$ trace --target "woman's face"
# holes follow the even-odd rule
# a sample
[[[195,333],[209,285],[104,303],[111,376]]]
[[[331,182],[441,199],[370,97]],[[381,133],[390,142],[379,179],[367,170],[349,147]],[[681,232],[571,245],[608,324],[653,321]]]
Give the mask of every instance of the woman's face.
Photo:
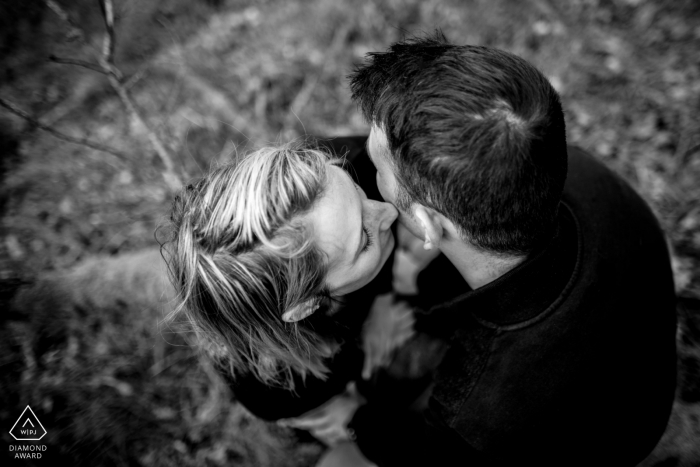
[[[394,237],[390,229],[399,214],[392,204],[368,199],[363,190],[353,182],[350,176],[342,169],[329,163],[327,185],[324,194],[305,217],[311,224],[317,246],[326,254],[328,261],[328,272],[326,282],[332,294],[340,296],[359,289],[371,281],[379,272],[394,248]]]

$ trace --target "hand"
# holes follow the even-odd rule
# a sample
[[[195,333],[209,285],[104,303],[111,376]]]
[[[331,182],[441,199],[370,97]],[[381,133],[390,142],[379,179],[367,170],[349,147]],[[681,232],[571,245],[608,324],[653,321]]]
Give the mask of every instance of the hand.
[[[337,396],[321,406],[296,418],[282,419],[277,422],[280,426],[292,427],[309,431],[317,438],[329,446],[333,446],[342,441],[352,440],[355,436],[348,431],[347,426],[357,409],[367,401],[358,393],[353,382],[350,382],[344,393]]]
[[[396,292],[405,295],[415,295],[418,293],[417,284],[417,276],[431,261],[439,255],[439,249],[425,250],[423,247],[424,241],[411,234],[406,228],[399,224],[397,228],[397,247],[395,251],[393,267],[393,287]]]
[[[363,346],[365,357],[362,373],[362,379],[369,379],[376,368],[386,366],[390,361],[393,351],[399,347],[414,334],[413,328],[414,320],[412,309],[404,302],[396,301],[393,294],[382,294],[375,299],[363,329]]]

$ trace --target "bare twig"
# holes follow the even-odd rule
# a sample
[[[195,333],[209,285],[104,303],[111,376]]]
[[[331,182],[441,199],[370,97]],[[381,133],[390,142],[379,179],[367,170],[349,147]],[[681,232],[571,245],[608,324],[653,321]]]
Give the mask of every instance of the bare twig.
[[[336,32],[330,45],[324,55],[324,59],[319,70],[313,77],[305,80],[302,87],[295,97],[290,105],[288,114],[285,120],[285,127],[289,127],[293,121],[309,101],[318,83],[322,80],[326,73],[327,65],[332,59],[342,48],[352,27],[352,22],[345,22]]]
[[[113,66],[113,64],[115,45],[114,18],[114,12],[113,5],[111,0],[101,0],[100,3],[105,24],[106,32],[103,42],[102,55],[106,63]]]
[[[114,24],[114,12],[112,0],[100,0],[106,30],[103,45],[101,64],[104,69],[109,72],[109,81],[129,113],[136,122],[145,128],[147,136],[165,167],[164,178],[166,182],[173,191],[177,190],[183,185],[177,173],[171,155],[154,130],[142,116],[134,104],[124,83],[124,78],[121,72],[114,65],[114,54],[116,39]]]
[[[697,143],[682,152],[681,157],[681,161],[679,165],[679,170],[683,170],[683,169],[687,168],[691,161],[692,161],[691,156],[700,150],[700,143]],[[688,143],[687,146],[691,146]]]
[[[82,60],[76,59],[57,57],[53,55],[49,57],[49,60],[55,63],[72,65],[85,68],[102,74],[109,74],[101,66]]]
[[[164,165],[167,173],[172,174],[177,180],[180,180],[175,171],[175,166],[170,156],[168,151],[158,137],[155,132],[150,126],[142,117],[139,111],[135,106],[128,93],[128,92],[114,76],[109,76],[110,82],[122,101],[129,113],[135,121],[146,129],[147,136]],[[179,181],[178,184],[181,185]]]
[[[131,89],[134,85],[142,79],[146,72],[145,69],[142,68],[129,77],[123,84],[123,85],[127,90]]]
[[[70,16],[59,4],[52,0],[45,0],[45,4],[63,21],[68,25],[68,37],[71,39],[77,39],[84,45],[88,46],[91,50],[95,51],[94,47],[90,44],[89,44],[83,31],[72,19]]]
[[[175,169],[175,165],[169,152],[154,130],[141,115],[124,85],[124,77],[114,64],[114,48],[116,41],[114,26],[114,7],[111,0],[100,0],[106,30],[102,50],[101,66],[109,72],[109,81],[129,113],[134,120],[145,128],[148,138],[165,168],[164,178],[169,187],[174,191],[178,190],[183,184]]]
[[[45,3],[58,17],[69,25],[69,35],[83,39],[84,39],[84,35],[82,30],[75,24],[67,13],[59,4],[52,0],[46,0]]]
[[[169,187],[174,191],[178,190],[182,185],[180,177],[177,173],[173,159],[166,147],[135,105],[128,91],[129,87],[125,84],[124,75],[114,64],[114,55],[116,44],[116,35],[114,21],[114,8],[112,0],[99,0],[100,5],[106,30],[103,40],[102,53],[98,56],[99,66],[82,60],[52,57],[53,62],[78,66],[107,75],[111,86],[119,97],[131,118],[146,130],[146,134],[156,153],[164,165],[165,169],[163,176]],[[72,20],[68,14],[54,0],[46,0],[46,4],[69,26],[71,35],[75,35],[85,42],[85,34]]]
[[[129,159],[127,155],[119,151],[104,145],[97,143],[85,138],[77,138],[70,136],[58,131],[53,128],[42,123],[26,112],[20,109],[14,104],[0,98],[0,105],[16,115],[21,117],[36,127],[53,135],[56,137],[65,141],[80,145],[111,154],[125,160]]]

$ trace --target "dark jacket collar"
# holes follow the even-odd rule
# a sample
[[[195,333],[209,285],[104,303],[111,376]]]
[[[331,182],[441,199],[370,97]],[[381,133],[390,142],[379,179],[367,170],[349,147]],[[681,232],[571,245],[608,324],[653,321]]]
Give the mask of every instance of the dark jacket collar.
[[[428,315],[438,317],[447,326],[459,326],[459,322],[472,316],[486,326],[495,327],[522,327],[546,315],[549,310],[555,307],[559,300],[567,292],[567,285],[573,281],[580,252],[580,237],[575,217],[563,202],[559,211],[557,232],[551,242],[544,248],[532,254],[522,263],[496,280],[476,290],[470,290],[460,275],[461,282],[454,277],[455,268],[449,274],[449,278],[440,272],[445,270],[445,258],[441,258],[442,264],[433,265],[421,273],[418,284],[422,294],[432,295],[433,291],[449,300],[441,305],[433,306]]]

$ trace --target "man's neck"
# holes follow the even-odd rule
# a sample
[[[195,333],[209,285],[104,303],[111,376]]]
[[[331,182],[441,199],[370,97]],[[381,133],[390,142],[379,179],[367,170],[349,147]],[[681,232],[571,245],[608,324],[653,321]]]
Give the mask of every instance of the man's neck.
[[[456,239],[451,241],[445,241],[440,244],[440,249],[443,253],[457,269],[472,289],[476,289],[482,287],[504,275],[526,259],[526,256],[503,256],[491,254],[468,243]]]

